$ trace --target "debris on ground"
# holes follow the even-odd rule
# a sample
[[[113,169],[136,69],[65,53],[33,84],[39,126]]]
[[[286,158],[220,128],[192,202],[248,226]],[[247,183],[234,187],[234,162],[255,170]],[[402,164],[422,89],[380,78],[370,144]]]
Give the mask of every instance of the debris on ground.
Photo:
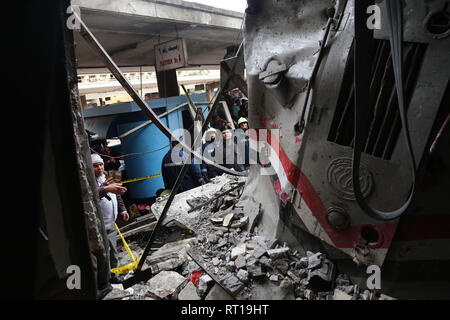
[[[156,249],[147,257],[143,269],[152,268],[152,279],[133,286],[127,291],[116,289],[108,295],[106,299],[168,299],[191,300],[370,300],[394,299],[391,297],[366,290],[361,290],[358,285],[352,283],[347,275],[339,273],[335,265],[324,253],[307,251],[305,256],[276,239],[268,239],[258,234],[257,226],[263,213],[260,204],[250,198],[239,200],[242,187],[234,190],[223,197],[202,205],[222,193],[234,187],[241,182],[243,178],[224,175],[214,179],[206,185],[177,195],[166,216],[166,220],[193,232],[179,233],[167,243]],[[168,196],[163,196],[150,209],[156,220],[162,211]],[[136,257],[141,256],[145,245],[145,240],[138,243],[131,241],[128,246]],[[130,262],[126,252],[122,249],[119,253],[119,264],[124,265]],[[200,207],[196,211],[188,213],[189,209]],[[138,224],[137,228],[145,227],[145,224]],[[132,270],[125,278],[133,276]],[[150,224],[155,222],[147,217]]]

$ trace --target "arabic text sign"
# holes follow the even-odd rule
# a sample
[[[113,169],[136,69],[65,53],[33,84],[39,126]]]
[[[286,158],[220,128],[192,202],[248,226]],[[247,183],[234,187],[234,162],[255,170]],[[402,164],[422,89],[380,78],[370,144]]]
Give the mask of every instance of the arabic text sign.
[[[186,47],[184,39],[179,39],[167,42],[155,46],[156,67],[157,71],[162,71],[184,67],[188,65],[187,60],[187,54]]]

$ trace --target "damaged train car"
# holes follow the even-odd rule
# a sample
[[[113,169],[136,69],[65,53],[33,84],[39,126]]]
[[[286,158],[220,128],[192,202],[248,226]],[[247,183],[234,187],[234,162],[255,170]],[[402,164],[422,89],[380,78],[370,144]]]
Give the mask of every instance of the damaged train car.
[[[306,249],[325,252],[355,282],[365,286],[368,265],[380,265],[383,291],[398,298],[443,298],[450,286],[450,278],[447,271],[450,266],[450,205],[447,199],[450,188],[449,117],[450,104],[448,55],[450,51],[449,1],[399,1],[397,8],[387,1],[320,0],[284,1],[249,1],[244,27],[244,42],[249,98],[249,122],[251,128],[277,129],[277,133],[255,138],[269,146],[272,172],[258,166],[252,166],[244,193],[251,194],[262,203],[265,214],[262,222],[264,232],[281,237],[288,233]],[[402,125],[402,117],[409,126]],[[359,186],[353,190],[355,180]]]

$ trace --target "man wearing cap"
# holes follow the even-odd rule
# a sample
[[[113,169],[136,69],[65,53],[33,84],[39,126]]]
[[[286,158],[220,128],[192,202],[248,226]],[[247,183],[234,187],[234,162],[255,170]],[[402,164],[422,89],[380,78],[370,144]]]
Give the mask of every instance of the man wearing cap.
[[[244,131],[245,133],[248,129],[248,123],[247,119],[246,119],[242,117],[238,120],[238,127]]]
[[[110,248],[109,253],[110,269],[117,268],[118,264],[116,244],[117,244],[117,232],[115,226],[115,221],[119,215],[125,221],[129,221],[129,216],[121,196],[128,190],[120,184],[114,182],[114,177],[108,177],[108,173],[104,169],[104,161],[99,155],[94,153],[91,157],[98,188],[98,192],[100,200],[100,204]],[[123,279],[112,272],[111,274],[110,283],[120,283]]]
[[[246,169],[248,169],[249,165],[249,138],[247,130],[248,130],[248,122],[246,118],[241,117],[238,121],[238,130],[236,130],[235,135],[235,142],[239,151],[242,151],[238,154],[245,157],[243,161],[245,163],[243,163]],[[241,161],[242,163],[242,158]]]
[[[216,129],[210,127],[205,133],[205,142],[202,146],[202,153],[203,157],[209,160],[214,161],[215,153],[216,141]],[[201,167],[202,174],[206,182],[207,181],[219,175],[219,173],[213,168],[202,162]]]

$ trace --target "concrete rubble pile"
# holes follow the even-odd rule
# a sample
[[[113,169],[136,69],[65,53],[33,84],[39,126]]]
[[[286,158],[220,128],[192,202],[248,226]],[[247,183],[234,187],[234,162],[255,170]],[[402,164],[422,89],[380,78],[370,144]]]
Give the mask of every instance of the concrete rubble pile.
[[[166,244],[147,257],[143,269],[152,268],[152,278],[125,290],[120,290],[120,286],[108,295],[106,299],[133,299],[225,300],[348,300],[375,300],[392,298],[362,289],[352,283],[346,275],[338,273],[335,264],[328,259],[324,253],[307,251],[306,256],[275,239],[268,239],[258,234],[258,225],[262,212],[260,204],[251,199],[238,200],[240,190],[237,189],[219,201],[214,201],[194,212],[186,212],[210,199],[215,195],[232,188],[235,181],[240,178],[229,176],[224,178],[212,188],[212,192],[193,193],[185,192],[173,204],[174,210],[169,210],[167,219],[177,219],[195,232],[195,236]],[[141,256],[143,249],[131,242],[129,245],[135,256]],[[163,198],[152,210],[157,218],[164,205]],[[126,252],[120,252],[123,258],[122,265],[129,263]],[[125,278],[132,276],[132,270]]]

